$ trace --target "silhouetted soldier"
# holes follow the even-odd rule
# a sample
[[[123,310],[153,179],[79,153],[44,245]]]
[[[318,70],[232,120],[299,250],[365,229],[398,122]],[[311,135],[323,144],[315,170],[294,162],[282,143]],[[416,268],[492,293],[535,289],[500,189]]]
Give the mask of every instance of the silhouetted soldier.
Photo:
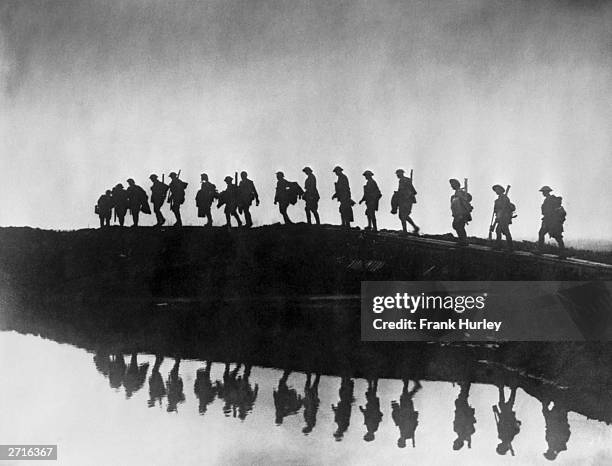
[[[515,210],[514,205],[510,201],[504,189],[501,185],[496,184],[492,188],[493,190],[498,196],[494,204],[494,209],[495,221],[491,228],[495,227],[496,237],[496,249],[501,249],[502,243],[502,235],[505,236],[508,244],[508,248],[511,252],[513,249],[513,242],[509,227],[512,222],[513,214]]]
[[[397,444],[399,448],[405,448],[407,439],[411,439],[413,447],[415,447],[415,432],[418,425],[418,419],[419,413],[415,410],[414,405],[413,398],[416,393],[421,387],[420,382],[416,380],[412,390],[408,391],[409,380],[403,380],[403,387],[399,403],[393,400],[391,404],[392,410],[392,418],[396,426],[399,428],[400,434]]]
[[[97,202],[96,207],[96,211],[99,217],[100,223],[100,228],[106,227],[110,226],[110,222],[112,214],[113,203],[112,194],[112,190],[107,190],[104,194],[100,196]]]
[[[454,192],[450,199],[451,211],[453,217],[453,221],[452,225],[457,233],[459,242],[462,245],[467,245],[468,241],[465,226],[472,219],[471,214],[472,208],[470,204],[472,197],[467,191],[461,188],[460,182],[456,179],[450,179],[449,182]]]
[[[316,424],[316,419],[320,401],[318,394],[318,387],[320,379],[320,374],[316,373],[314,382],[311,381],[311,375],[310,371],[307,375],[304,391],[304,398],[303,398],[305,427],[301,430],[306,435],[311,432]]]
[[[475,410],[469,405],[468,400],[471,383],[459,383],[461,389],[457,399],[455,402],[455,416],[453,426],[457,437],[453,443],[453,450],[460,450],[467,441],[468,448],[471,448],[471,438],[475,431],[475,425],[476,421],[475,416]]]
[[[217,388],[212,382],[210,377],[211,367],[211,361],[207,361],[205,368],[198,369],[196,373],[196,379],[194,385],[194,392],[199,401],[199,406],[198,410],[201,415],[206,413],[208,405],[213,402],[217,393]]]
[[[318,211],[318,204],[320,197],[317,187],[316,177],[310,167],[304,167],[302,171],[307,175],[304,186],[304,193],[302,198],[305,202],[305,211],[308,224],[311,224],[311,213],[314,218],[317,225],[320,225],[320,219]]]
[[[341,441],[350,424],[350,420],[352,404],[355,400],[353,396],[354,386],[353,380],[349,377],[342,377],[339,392],[340,399],[337,406],[332,405],[332,409],[334,413],[334,419],[337,425],[337,428],[333,435],[336,441]]]
[[[201,185],[200,189],[197,193],[195,198],[198,211],[198,218],[207,218],[207,222],[205,226],[212,226],[213,220],[212,222],[211,205],[218,196],[217,190],[215,185],[209,181],[208,175],[205,173],[201,173]]]
[[[418,234],[420,229],[411,218],[412,207],[416,202],[416,196],[417,192],[414,186],[411,178],[405,176],[405,171],[402,169],[397,169],[395,173],[399,181],[397,191],[394,192],[391,202],[392,208],[391,213],[393,214],[397,213],[401,222],[403,232],[407,234],[407,221],[413,228],[414,234]]]
[[[370,170],[366,170],[363,174],[367,181],[363,188],[363,196],[359,203],[359,204],[366,203],[366,211],[365,211],[368,222],[367,230],[372,229],[373,231],[377,231],[377,227],[376,212],[379,207],[379,201],[382,196],[382,194],[376,182],[373,178],[373,174]]]
[[[126,191],[128,199],[129,208],[133,219],[133,226],[138,226],[139,220],[139,214],[141,211],[146,214],[150,214],[151,212],[148,203],[148,196],[142,187],[138,186],[131,177],[127,181],[129,186]]]
[[[225,190],[218,194],[218,202],[217,209],[225,205],[224,211],[226,219],[226,227],[231,229],[231,217],[235,218],[239,227],[243,224],[237,212],[240,194],[238,187],[234,184],[231,176],[226,176],[224,179],[227,185]]]
[[[172,172],[168,175],[171,179],[169,186],[170,195],[168,197],[168,202],[170,205],[171,210],[174,214],[176,219],[174,226],[182,226],[182,222],[180,210],[180,206],[185,202],[185,190],[188,184],[180,179],[178,173]]]
[[[546,233],[557,241],[560,251],[560,256],[565,256],[565,247],[562,234],[564,230],[563,227],[566,217],[565,209],[562,206],[562,197],[549,194],[553,190],[548,186],[544,186],[539,190],[545,198],[541,207],[542,217],[542,223],[538,235],[538,253],[543,249],[545,237]]]
[[[165,385],[159,370],[163,361],[163,357],[157,354],[155,361],[151,374],[149,378],[149,395],[148,406],[153,407],[157,402],[161,406],[162,402],[162,398],[166,395]]]
[[[290,204],[291,198],[291,183],[284,178],[284,173],[280,171],[276,173],[277,183],[275,193],[274,204],[279,206],[279,210],[283,218],[285,224],[289,224],[293,223],[288,216],[287,209]]]
[[[552,408],[549,409],[550,402],[546,403],[542,402],[542,411],[545,419],[546,429],[545,439],[548,445],[548,450],[542,455],[549,460],[555,460],[560,452],[567,450],[567,443],[571,434],[568,418],[568,410],[562,407],[555,402]]]
[[[242,171],[240,175],[241,176],[241,180],[238,186],[239,190],[239,210],[243,213],[245,218],[245,226],[248,228],[253,225],[252,218],[250,212],[250,207],[253,201],[255,201],[257,207],[260,203],[258,194],[252,180],[248,179],[248,175],[246,171]]]
[[[161,212],[161,208],[165,201],[167,193],[169,186],[163,182],[159,180],[157,174],[153,174],[148,178],[152,181],[151,192],[151,201],[153,205],[153,210],[156,216],[156,226],[162,226],[165,222],[165,218]]]
[[[131,356],[130,362],[125,373],[123,384],[125,388],[126,396],[129,399],[132,395],[143,387],[146,377],[148,371],[149,363],[144,363],[138,366],[137,358],[137,354],[133,353]]]
[[[498,438],[501,440],[496,449],[496,452],[501,455],[505,455],[509,450],[514,457],[514,451],[512,446],[512,442],[515,437],[520,431],[521,421],[517,420],[515,411],[513,409],[516,395],[517,387],[511,387],[510,397],[506,403],[505,399],[504,386],[498,386],[499,394],[499,400],[498,405],[492,407],[494,414],[498,432]]]
[[[375,438],[375,432],[377,431],[382,420],[383,414],[380,409],[380,400],[377,395],[377,389],[378,379],[368,380],[368,388],[366,392],[366,407],[359,407],[364,417],[364,424],[366,427],[367,431],[363,438],[367,442],[373,441]]]
[[[340,204],[339,210],[341,217],[342,226],[350,227],[350,224],[354,219],[352,206],[356,203],[351,198],[351,194],[349,182],[347,175],[343,174],[343,170],[340,166],[336,166],[333,171],[337,176],[337,180],[335,183],[335,192],[331,199],[337,199]]]
[[[277,390],[273,390],[273,396],[275,408],[275,421],[276,425],[281,425],[286,416],[297,414],[302,406],[302,399],[300,395],[298,395],[296,390],[287,386],[287,381],[291,371],[289,370],[285,370],[279,382]]]
[[[170,372],[166,383],[167,397],[168,403],[167,408],[167,412],[177,412],[177,405],[185,401],[185,396],[183,390],[183,383],[182,379],[179,375],[180,358],[176,358],[173,367]]]
[[[112,197],[114,210],[116,218],[119,222],[120,227],[124,225],[125,217],[128,207],[128,196],[121,182],[112,189]]]
[[[251,366],[247,364],[242,375],[237,378],[237,399],[238,417],[241,421],[245,420],[248,414],[253,410],[255,401],[256,401],[258,393],[258,384],[255,384],[254,388],[250,385],[249,379],[251,371]]]

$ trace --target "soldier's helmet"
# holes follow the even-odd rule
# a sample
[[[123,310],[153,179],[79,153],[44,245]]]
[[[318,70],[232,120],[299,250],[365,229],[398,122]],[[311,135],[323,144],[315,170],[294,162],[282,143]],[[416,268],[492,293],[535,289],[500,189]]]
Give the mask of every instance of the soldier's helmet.
[[[397,169],[395,173],[398,175],[406,173],[405,172],[405,170],[400,168],[401,169]]]
[[[155,174],[151,174],[149,178],[151,180],[157,180],[158,178],[159,177]]]
[[[177,173],[173,172],[170,172],[169,177],[171,178],[173,178],[177,177]]]
[[[248,175],[249,174],[245,171],[242,171],[240,174],[242,178],[246,178]]]
[[[135,183],[134,179],[130,178],[127,179],[128,184],[133,184]]]
[[[312,169],[308,166],[307,166],[302,169],[303,172],[309,174],[307,173],[312,173]]]
[[[496,184],[492,186],[492,190],[497,193],[499,190],[502,193],[506,192],[505,191],[505,190],[501,185],[497,184]]]
[[[206,173],[202,173],[201,176],[201,180],[204,181],[208,181],[208,175]]]
[[[458,189],[461,185],[459,181],[460,180],[454,179],[449,179],[449,182],[452,188],[454,189]]]
[[[224,179],[225,182],[230,183],[234,180],[233,179],[232,177],[228,175]]]
[[[123,189],[123,185],[120,183],[119,183],[114,187],[117,188]]]
[[[539,191],[542,192],[551,192],[552,190],[553,189],[548,186],[549,185],[543,185],[545,186],[541,187]]]
[[[365,170],[367,171],[364,171],[362,175],[365,177],[370,177],[374,175],[370,170]]]
[[[106,190],[105,194],[107,195],[111,195],[112,193],[112,191],[110,190]]]
[[[343,171],[342,167],[338,166],[335,166],[333,170],[332,171],[336,173],[341,172]]]
[[[283,178],[284,177],[284,173],[282,171],[278,171],[277,173],[276,171],[276,176],[279,177]]]

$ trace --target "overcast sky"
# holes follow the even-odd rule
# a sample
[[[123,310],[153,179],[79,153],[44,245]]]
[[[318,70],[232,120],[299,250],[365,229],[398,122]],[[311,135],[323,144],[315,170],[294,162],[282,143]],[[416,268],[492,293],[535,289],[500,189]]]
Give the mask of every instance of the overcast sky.
[[[1,225],[29,225],[50,228],[80,228],[99,223],[92,209],[102,191],[130,177],[149,190],[148,174],[181,170],[188,184],[185,223],[198,223],[194,200],[201,172],[206,171],[220,188],[226,175],[245,169],[259,188],[263,203],[253,211],[256,224],[277,222],[280,216],[272,204],[276,170],[284,170],[288,179],[303,182],[302,166],[311,165],[320,182],[322,221],[340,223],[336,203],[331,201],[335,164],[342,165],[350,179],[355,201],[361,198],[365,168],[373,171],[383,192],[379,226],[397,228],[400,222],[389,214],[389,198],[396,187],[395,168],[414,169],[418,200],[413,216],[426,232],[451,232],[448,177],[469,178],[475,209],[469,234],[486,236],[494,195],[491,184],[512,185],[511,196],[519,209],[513,232],[520,237],[535,237],[539,226],[540,186],[548,183],[562,196],[568,213],[567,238],[612,239],[612,202],[606,189],[612,174],[612,5],[604,2],[536,1],[230,1],[35,1],[3,1],[0,7],[0,81]],[[303,203],[288,211],[295,220],[304,220]],[[366,224],[362,206],[354,210],[358,226]]]

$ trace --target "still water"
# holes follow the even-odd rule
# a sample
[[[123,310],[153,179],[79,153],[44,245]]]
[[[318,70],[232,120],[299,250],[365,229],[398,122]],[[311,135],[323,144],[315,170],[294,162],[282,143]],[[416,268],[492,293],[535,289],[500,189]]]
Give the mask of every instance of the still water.
[[[139,464],[154,465],[187,464],[438,464],[548,464],[556,449],[555,464],[612,464],[612,427],[530,396],[521,389],[500,388],[493,385],[382,379],[377,381],[302,373],[279,369],[204,361],[156,357],[150,354],[122,354],[94,353],[39,337],[7,331],[0,333],[0,366],[3,382],[0,386],[0,439],[2,444],[58,444],[58,464],[75,465]]]

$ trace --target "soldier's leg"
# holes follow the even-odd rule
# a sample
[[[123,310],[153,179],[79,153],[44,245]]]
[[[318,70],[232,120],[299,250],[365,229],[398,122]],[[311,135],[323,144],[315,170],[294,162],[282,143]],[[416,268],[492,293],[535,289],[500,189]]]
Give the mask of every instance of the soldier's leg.
[[[242,222],[237,212],[234,210],[231,215],[236,219],[238,227],[242,225]]]
[[[377,221],[375,213],[373,213],[372,216],[372,223],[373,231],[377,232]]]
[[[502,232],[505,236],[508,244],[508,248],[511,250],[513,250],[513,239],[509,228],[509,224],[505,224]]]
[[[139,211],[137,210],[133,210],[135,211],[132,211],[133,222],[133,226],[138,226],[139,220]]]
[[[104,227],[104,217],[101,213],[99,216],[100,226],[100,228]]]
[[[307,207],[306,206],[305,211],[308,225],[309,224],[311,224],[311,212],[309,208]]]
[[[283,204],[279,204],[279,208],[280,212],[281,213],[285,224],[291,224],[292,222],[289,217],[287,213],[288,204],[282,203]]]
[[[231,228],[231,217],[229,212],[225,212],[226,222],[225,226],[229,228]]]
[[[180,210],[180,205],[177,204],[174,208],[174,212],[176,217],[176,221],[175,226],[182,226],[182,220]]]
[[[402,227],[402,231],[405,233],[407,233],[407,223],[405,218],[400,218],[401,223]]]
[[[547,228],[544,222],[543,221],[540,229],[538,233],[538,249],[542,249],[544,245],[545,236],[547,232]]]
[[[213,223],[212,218],[211,210],[210,209],[206,212],[206,216],[207,220],[206,226],[212,226]]]
[[[121,213],[123,214],[117,214],[117,217],[119,221],[119,225],[122,226],[124,226],[125,217],[125,213]]]
[[[557,242],[559,247],[562,251],[566,249],[565,248],[563,237],[562,234],[558,234],[554,236],[554,238]]]
[[[250,212],[250,206],[247,206],[243,208],[243,210],[245,218],[245,223],[247,227],[249,227],[253,225],[252,220]]]
[[[501,249],[502,245],[502,234],[503,230],[502,225],[498,222],[495,229],[496,236],[496,240],[495,249]]]
[[[413,220],[412,220],[410,215],[408,215],[407,218],[407,220],[413,228],[415,233],[418,233],[420,230],[420,228],[415,224]]]
[[[312,211],[313,214],[317,225],[320,225],[320,219],[317,208]]]

